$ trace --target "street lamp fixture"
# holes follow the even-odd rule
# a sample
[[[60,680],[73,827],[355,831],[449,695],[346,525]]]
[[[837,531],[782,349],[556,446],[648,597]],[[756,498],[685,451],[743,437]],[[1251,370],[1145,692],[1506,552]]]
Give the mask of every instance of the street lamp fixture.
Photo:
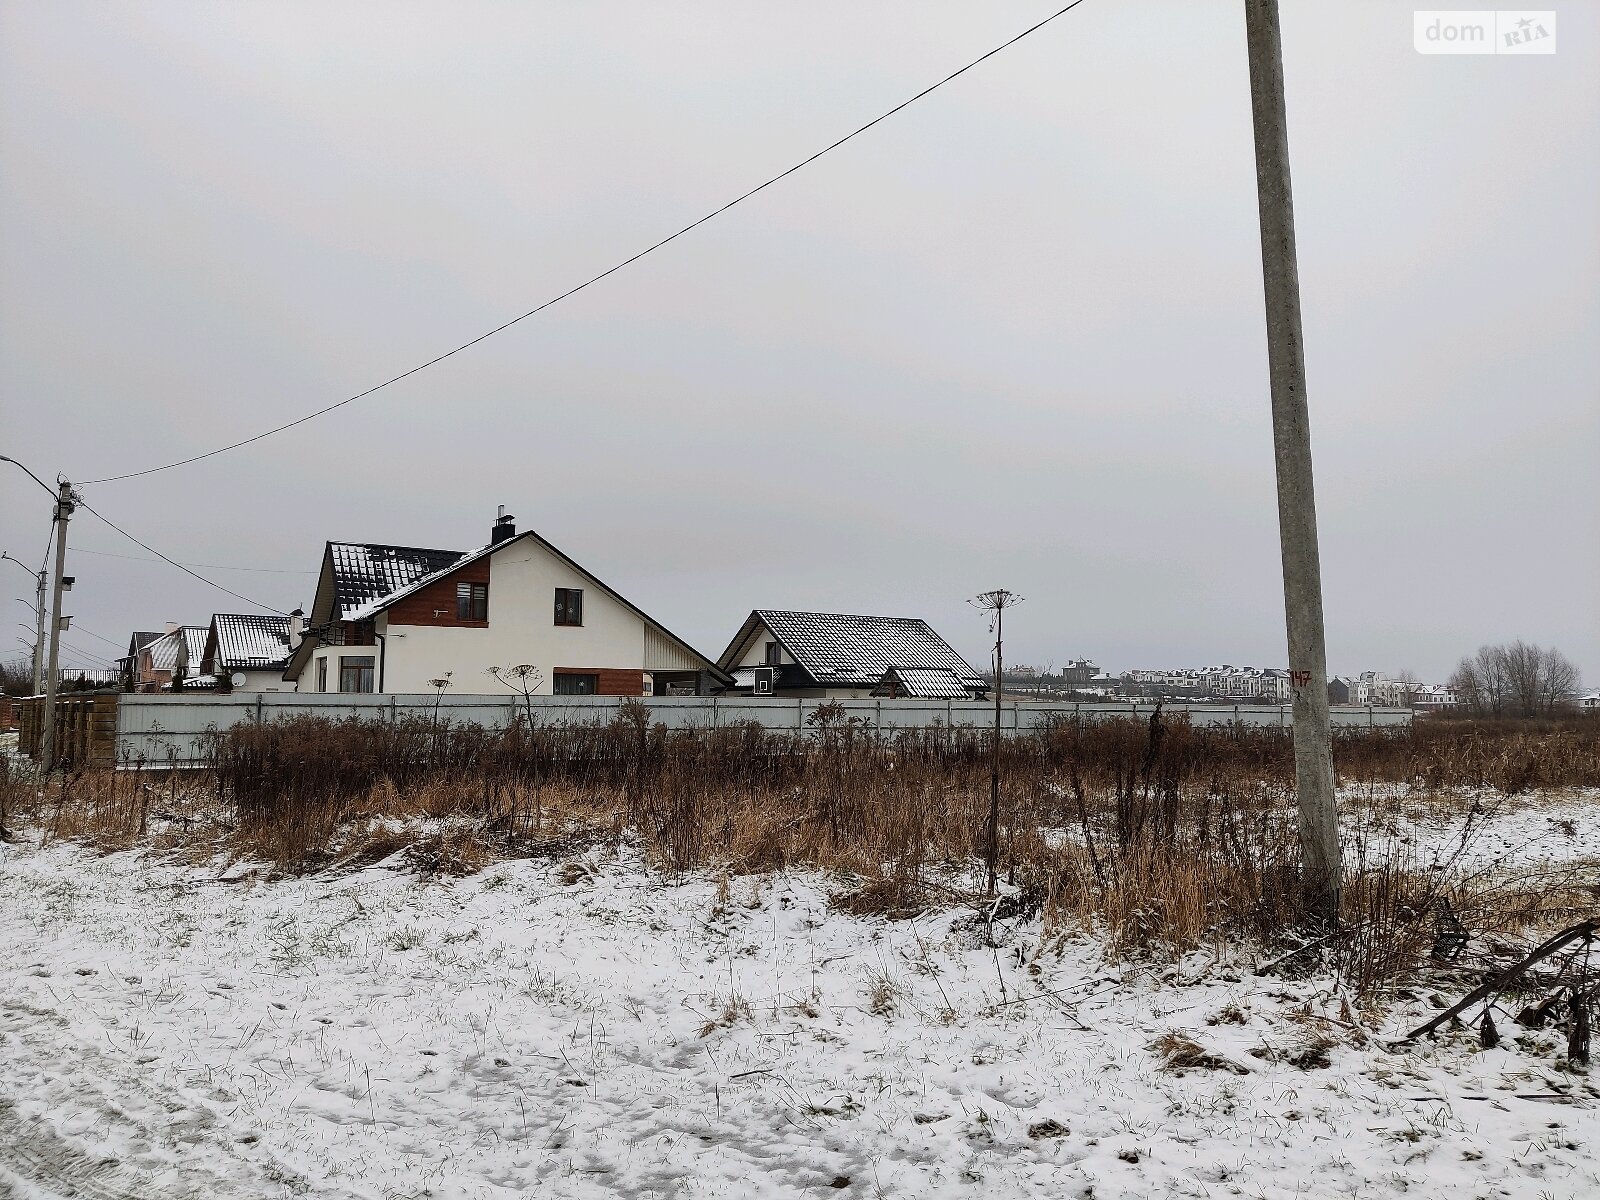
[[[26,466],[17,460],[8,456],[0,455],[0,462],[9,462],[18,467],[43,488],[55,499],[57,495],[57,489],[52,488]]]

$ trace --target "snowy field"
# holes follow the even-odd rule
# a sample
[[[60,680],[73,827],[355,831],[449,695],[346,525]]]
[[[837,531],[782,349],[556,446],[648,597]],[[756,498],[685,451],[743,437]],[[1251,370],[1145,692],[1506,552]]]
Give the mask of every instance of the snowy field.
[[[1363,842],[1372,854],[1401,854],[1423,868],[1447,868],[1468,873],[1497,869],[1526,870],[1600,854],[1600,789],[1572,789],[1554,793],[1508,796],[1485,789],[1458,789],[1440,792],[1416,791],[1404,786],[1387,785],[1375,796],[1356,789],[1342,790],[1340,797],[1347,859],[1356,854],[1356,843]]]
[[[1466,1031],[1402,1052],[1384,1042],[1438,1010],[1426,992],[1351,1023],[1330,983],[1252,974],[1247,958],[1193,956],[1175,969],[1108,968],[1089,939],[1040,949],[1038,921],[1003,931],[998,949],[983,945],[959,910],[906,922],[865,921],[829,910],[829,880],[804,873],[668,886],[627,856],[502,863],[466,880],[424,882],[390,864],[336,877],[273,879],[264,871],[24,843],[0,846],[0,1196],[25,1198],[316,1197],[1284,1197],[1517,1197],[1564,1200],[1600,1197],[1600,1089],[1565,1066],[1554,1035],[1507,1028],[1501,1048],[1484,1053]],[[1594,796],[1525,805],[1496,816],[1506,853],[1576,857],[1593,848]],[[1157,1041],[1174,1032],[1196,1043],[1202,1066],[1173,1070]],[[1395,830],[1423,846],[1450,845],[1451,821]]]

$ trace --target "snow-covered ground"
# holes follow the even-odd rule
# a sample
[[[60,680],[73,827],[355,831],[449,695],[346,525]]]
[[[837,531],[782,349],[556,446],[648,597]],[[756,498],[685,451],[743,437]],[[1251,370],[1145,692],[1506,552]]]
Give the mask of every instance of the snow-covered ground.
[[[1448,867],[1459,872],[1535,868],[1600,854],[1600,788],[1507,796],[1484,788],[1437,792],[1390,786],[1376,797],[1354,789],[1340,794],[1346,856],[1353,859],[1363,845],[1372,854],[1402,854],[1422,868]]]
[[[508,862],[456,882],[425,882],[388,864],[336,877],[280,879],[236,866],[198,867],[141,854],[22,844],[0,847],[0,1195],[38,1197],[820,1197],[1519,1197],[1565,1200],[1600,1195],[1600,1089],[1564,1068],[1553,1036],[1522,1034],[1485,1053],[1466,1032],[1400,1052],[1340,1021],[1340,999],[1325,981],[1289,982],[1199,955],[1168,971],[1107,967],[1092,940],[1041,949],[1037,921],[985,946],[956,911],[905,923],[855,919],[827,907],[828,879],[799,874],[667,885],[630,857]],[[1207,1065],[1176,1072],[1151,1043],[1174,1031],[1196,1042]],[[1388,1014],[1382,1032],[1393,1035],[1435,1010],[1423,995]]]

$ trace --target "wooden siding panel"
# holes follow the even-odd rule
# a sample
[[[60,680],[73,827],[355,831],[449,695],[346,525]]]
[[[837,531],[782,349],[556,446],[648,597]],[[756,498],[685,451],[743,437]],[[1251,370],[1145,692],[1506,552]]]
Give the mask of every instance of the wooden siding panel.
[[[644,671],[640,669],[585,668],[580,667],[557,667],[552,670],[555,675],[569,674],[598,675],[596,695],[641,697],[644,693]]]
[[[693,671],[700,669],[701,665],[697,659],[686,653],[673,641],[647,623],[645,627],[645,642],[644,665],[646,670]]]
[[[490,584],[490,560],[485,556],[403,598],[387,609],[389,625],[436,626],[470,628],[486,628],[489,621],[457,618],[457,583],[465,582]],[[494,598],[491,588],[489,601],[491,615],[493,610]]]

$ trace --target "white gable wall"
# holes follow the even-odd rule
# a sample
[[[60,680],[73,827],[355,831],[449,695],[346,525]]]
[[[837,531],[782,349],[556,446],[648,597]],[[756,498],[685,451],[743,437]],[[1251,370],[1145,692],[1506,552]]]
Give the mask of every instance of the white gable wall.
[[[503,668],[526,663],[537,666],[543,675],[537,694],[551,694],[553,668],[641,670],[646,666],[646,622],[532,538],[523,539],[490,556],[489,619],[488,628],[394,625],[382,613],[377,630],[386,636],[388,646],[371,651],[384,654],[383,691],[403,693],[431,693],[428,681],[453,671],[452,691],[459,693],[492,692],[502,689],[486,672],[491,665]],[[584,625],[576,627],[554,625],[554,595],[557,587],[583,588]],[[337,673],[330,663],[329,688],[337,687]],[[369,652],[330,647],[331,653]]]
[[[748,647],[733,669],[737,669],[763,665],[767,665],[765,652],[766,642],[778,640],[766,626],[759,623]],[[780,644],[780,659],[783,664],[793,664],[795,661]]]

